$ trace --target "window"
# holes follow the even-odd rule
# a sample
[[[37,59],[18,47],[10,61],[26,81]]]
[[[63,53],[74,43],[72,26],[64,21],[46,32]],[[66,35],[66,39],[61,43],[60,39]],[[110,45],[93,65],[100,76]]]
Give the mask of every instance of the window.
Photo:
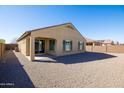
[[[49,43],[49,50],[55,50],[55,40],[50,40]]]
[[[80,41],[78,43],[78,50],[83,50],[84,48],[84,42]]]
[[[71,51],[72,49],[72,41],[70,40],[64,40],[63,43],[63,47],[64,51]]]

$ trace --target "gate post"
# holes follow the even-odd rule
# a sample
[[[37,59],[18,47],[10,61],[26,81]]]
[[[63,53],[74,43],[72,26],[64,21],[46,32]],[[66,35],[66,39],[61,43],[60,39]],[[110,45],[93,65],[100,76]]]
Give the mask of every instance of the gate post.
[[[106,54],[108,51],[108,47],[106,43]]]

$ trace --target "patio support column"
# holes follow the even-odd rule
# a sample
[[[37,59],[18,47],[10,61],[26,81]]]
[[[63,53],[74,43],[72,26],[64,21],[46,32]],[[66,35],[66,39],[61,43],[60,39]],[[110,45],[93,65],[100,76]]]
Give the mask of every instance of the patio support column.
[[[95,43],[93,41],[93,46],[95,46]]]
[[[26,41],[26,56],[30,56],[30,38],[27,38]]]
[[[95,43],[93,42],[91,51],[93,52],[94,46],[95,48]]]
[[[33,61],[35,58],[35,38],[31,36],[30,39],[30,61]]]

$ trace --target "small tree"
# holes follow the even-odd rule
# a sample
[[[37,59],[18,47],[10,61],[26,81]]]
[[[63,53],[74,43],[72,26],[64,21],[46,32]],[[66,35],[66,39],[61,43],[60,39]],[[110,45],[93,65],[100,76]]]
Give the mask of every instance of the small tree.
[[[0,43],[5,43],[5,40],[4,39],[0,39]]]

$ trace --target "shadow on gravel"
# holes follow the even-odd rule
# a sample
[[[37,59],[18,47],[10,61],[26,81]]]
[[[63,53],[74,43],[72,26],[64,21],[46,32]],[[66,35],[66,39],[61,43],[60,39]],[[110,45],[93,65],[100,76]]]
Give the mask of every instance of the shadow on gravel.
[[[79,63],[92,62],[97,60],[101,60],[110,58],[117,57],[109,54],[102,53],[90,52],[85,52],[87,53],[82,53],[69,55],[57,57],[54,59],[58,62],[57,63],[72,64]]]
[[[98,60],[102,60],[110,58],[112,58],[116,57],[116,56],[104,53],[92,52],[84,52],[86,53],[81,53],[69,55],[61,56],[57,57],[57,56],[46,55],[36,56],[42,58],[38,60],[34,60],[34,62],[42,62],[53,63],[57,62],[55,63],[71,64],[82,63],[88,62],[92,62]],[[51,59],[54,61],[47,60],[43,60],[41,59],[47,56],[50,60]]]
[[[23,68],[23,65],[21,65],[18,59],[13,52],[14,51],[7,51],[5,61],[7,63],[1,63],[0,61],[0,87],[3,88],[34,88],[34,86],[28,75]]]

